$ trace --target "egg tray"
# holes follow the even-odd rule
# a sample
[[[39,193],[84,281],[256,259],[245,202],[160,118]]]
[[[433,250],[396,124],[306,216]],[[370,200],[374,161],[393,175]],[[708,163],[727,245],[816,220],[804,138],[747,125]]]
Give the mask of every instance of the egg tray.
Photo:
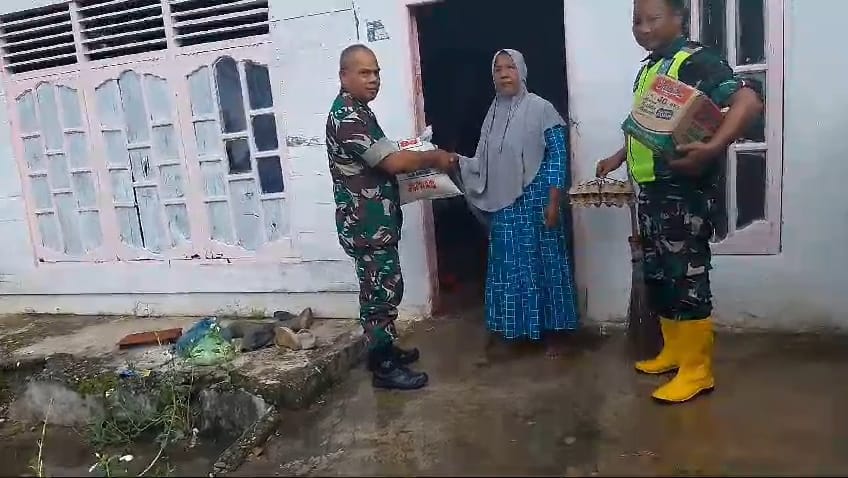
[[[569,190],[568,194],[570,203],[576,207],[625,207],[633,204],[635,197],[632,186],[628,182],[616,180],[611,178],[598,178],[575,185]]]

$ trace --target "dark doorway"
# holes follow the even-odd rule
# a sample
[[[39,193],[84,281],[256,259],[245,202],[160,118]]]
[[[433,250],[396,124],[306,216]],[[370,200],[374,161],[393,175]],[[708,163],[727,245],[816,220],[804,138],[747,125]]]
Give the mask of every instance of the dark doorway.
[[[525,0],[518,9],[515,0],[446,0],[414,9],[417,25],[426,123],[434,127],[434,143],[445,149],[469,156],[474,155],[479,138],[481,124],[494,95],[490,61],[497,50],[512,48],[524,53],[528,68],[528,88],[548,100],[567,118],[567,99],[564,38],[563,0]],[[443,311],[477,305],[483,302],[488,232],[470,211],[462,197],[434,201],[433,206],[440,287],[439,308]]]

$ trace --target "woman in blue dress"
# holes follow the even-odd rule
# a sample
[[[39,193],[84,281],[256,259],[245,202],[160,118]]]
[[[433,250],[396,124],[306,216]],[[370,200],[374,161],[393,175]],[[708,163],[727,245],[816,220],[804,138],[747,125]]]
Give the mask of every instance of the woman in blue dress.
[[[547,332],[576,330],[578,323],[573,276],[566,246],[561,207],[568,171],[565,123],[551,103],[527,90],[527,69],[522,53],[506,48],[495,55],[492,66],[496,95],[484,120],[475,158],[460,157],[460,173],[468,201],[485,216],[490,230],[485,299],[486,324],[490,334],[490,346],[499,338],[508,340],[521,339],[536,341],[552,336]]]

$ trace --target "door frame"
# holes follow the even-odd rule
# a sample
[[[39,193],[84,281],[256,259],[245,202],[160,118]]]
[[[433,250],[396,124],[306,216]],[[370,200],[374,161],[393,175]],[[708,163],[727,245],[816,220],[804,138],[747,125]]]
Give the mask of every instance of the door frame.
[[[411,82],[413,87],[411,98],[416,134],[421,133],[426,126],[420,52],[418,33],[418,22],[417,13],[422,6],[442,3],[448,0],[402,0],[408,16],[408,26]],[[422,202],[423,225],[426,255],[429,271],[429,276],[432,311],[438,310],[442,300],[439,286],[437,245],[435,235],[435,226],[432,205],[430,201]],[[577,246],[576,231],[577,220],[573,212],[569,214],[570,223],[571,249],[569,253],[572,260],[575,284],[578,283],[578,273],[576,253]],[[565,94],[564,98],[567,104],[566,119],[570,117],[571,103],[568,88],[568,72],[567,35],[565,21],[565,1],[563,0],[563,43],[565,50]],[[570,146],[575,136],[573,128],[569,128],[568,134]],[[569,174],[573,173],[573,161],[569,160],[570,169]],[[568,147],[568,155],[572,156],[573,147]]]
[[[446,0],[403,0],[408,18],[408,35],[410,59],[410,70],[413,87],[411,99],[414,115],[415,135],[420,134],[426,126],[422,76],[418,32],[418,23],[417,14],[420,7],[431,4],[440,3]],[[426,260],[428,267],[429,275],[428,279],[430,290],[431,315],[440,309],[442,302],[439,284],[438,257],[432,201],[422,201],[421,203]]]

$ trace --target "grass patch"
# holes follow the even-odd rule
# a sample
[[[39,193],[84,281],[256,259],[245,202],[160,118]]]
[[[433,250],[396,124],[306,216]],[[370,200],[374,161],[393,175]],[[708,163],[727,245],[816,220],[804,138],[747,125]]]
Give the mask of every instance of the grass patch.
[[[183,443],[188,447],[194,446],[197,436],[198,412],[192,409],[194,374],[178,373],[173,365],[164,372],[146,375],[128,367],[128,377],[120,379],[114,376],[94,378],[81,385],[103,399],[104,413],[86,427],[84,435],[91,446],[96,452],[97,461],[90,470],[105,476],[120,476],[125,470],[124,462],[131,460],[133,449],[144,442],[158,445],[159,451],[149,464],[136,475],[168,476],[173,472],[167,454],[168,450]]]

